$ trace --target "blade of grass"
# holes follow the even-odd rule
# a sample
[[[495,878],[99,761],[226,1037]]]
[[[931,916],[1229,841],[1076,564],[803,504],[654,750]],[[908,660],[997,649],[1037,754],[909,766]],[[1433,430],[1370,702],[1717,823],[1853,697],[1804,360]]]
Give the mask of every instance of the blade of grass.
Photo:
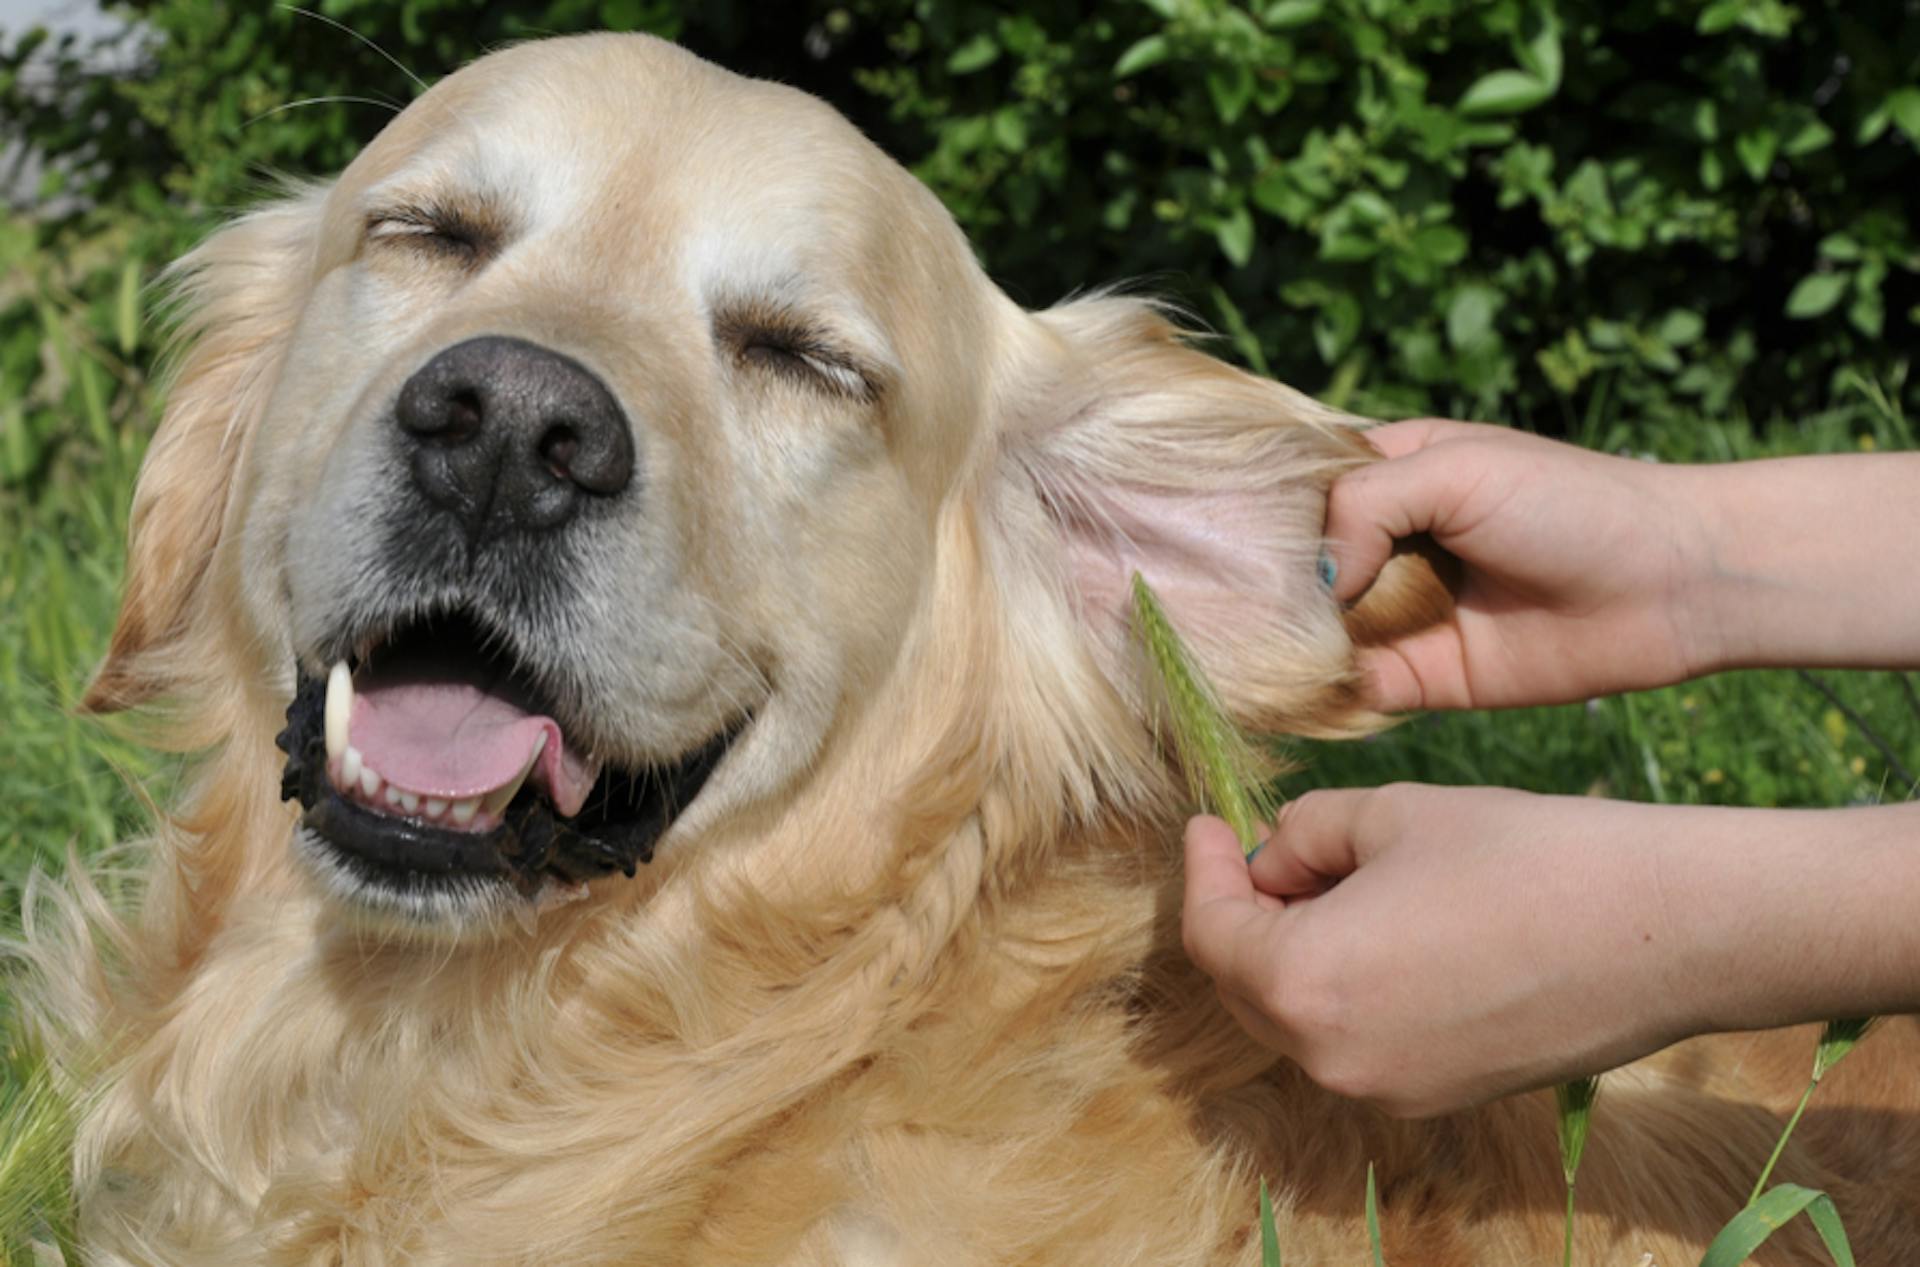
[[[1175,750],[1196,801],[1224,817],[1249,853],[1258,845],[1257,827],[1273,819],[1275,808],[1265,777],[1267,763],[1234,725],[1146,581],[1137,571],[1132,579],[1136,630],[1154,667],[1168,713]]]
[[[1822,1078],[1861,1042],[1875,1025],[1877,1018],[1851,1018],[1826,1023],[1817,1046],[1812,1074],[1793,1112],[1781,1133],[1750,1194],[1749,1207],[1758,1201],[1786,1146]]]
[[[0,1257],[36,1262],[33,1243],[51,1238],[71,1262],[79,1262],[73,1242],[73,1215],[70,1165],[77,1108],[58,1086],[43,1054],[14,1017],[4,1018],[4,1050],[0,1052]]]
[[[1599,1087],[1598,1077],[1583,1077],[1554,1087],[1557,1110],[1557,1128],[1566,1192],[1562,1267],[1571,1267],[1574,1229],[1574,1215],[1577,1173],[1589,1134],[1592,1111]]]
[[[1268,1187],[1263,1177],[1261,1181],[1259,1194],[1260,1206],[1259,1220],[1262,1249],[1262,1267],[1283,1267],[1273,1208]]]
[[[1804,1211],[1813,1224],[1836,1267],[1855,1267],[1855,1260],[1837,1210],[1826,1193],[1792,1184],[1783,1184],[1772,1189],[1739,1212],[1713,1239],[1698,1267],[1734,1267],[1745,1262],[1771,1235]]]
[[[1374,1163],[1368,1162],[1365,1213],[1372,1267],[1384,1267],[1382,1238],[1378,1218],[1377,1190]]]

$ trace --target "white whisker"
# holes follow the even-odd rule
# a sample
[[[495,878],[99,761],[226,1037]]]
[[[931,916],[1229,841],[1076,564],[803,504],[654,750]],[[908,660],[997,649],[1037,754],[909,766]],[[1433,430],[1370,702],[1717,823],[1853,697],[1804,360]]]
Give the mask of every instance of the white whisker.
[[[346,34],[369,48],[399,70],[422,92],[426,91],[429,85],[395,57],[375,42],[352,28],[327,15],[293,5],[283,4],[277,6],[283,10],[321,22]]]

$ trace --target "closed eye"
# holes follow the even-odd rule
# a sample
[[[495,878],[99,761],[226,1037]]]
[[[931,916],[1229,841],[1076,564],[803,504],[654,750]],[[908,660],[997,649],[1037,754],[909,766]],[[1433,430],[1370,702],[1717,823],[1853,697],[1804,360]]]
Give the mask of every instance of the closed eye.
[[[725,315],[716,324],[716,333],[723,346],[730,347],[739,361],[749,367],[800,384],[869,403],[879,395],[877,378],[853,355],[833,342],[820,330],[790,316],[742,312]]]
[[[369,244],[394,246],[433,252],[471,263],[492,252],[497,244],[499,232],[481,219],[451,208],[429,205],[404,205],[379,210],[369,215],[366,224],[365,239]]]

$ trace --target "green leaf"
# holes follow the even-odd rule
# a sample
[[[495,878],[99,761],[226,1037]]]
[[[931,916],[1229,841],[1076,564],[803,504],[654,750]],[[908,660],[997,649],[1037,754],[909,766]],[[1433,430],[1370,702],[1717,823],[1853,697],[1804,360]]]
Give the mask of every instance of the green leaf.
[[[1216,285],[1211,288],[1211,295],[1220,314],[1222,323],[1231,340],[1252,369],[1262,375],[1270,374],[1270,367],[1259,341],[1239,309],[1222,287]]]
[[[641,0],[603,0],[600,9],[601,24],[612,31],[631,31],[637,29],[645,19],[645,10]],[[408,34],[409,43],[418,42],[418,34]],[[411,5],[403,13],[403,17],[411,16]]]
[[[1026,118],[1018,106],[1008,105],[1000,108],[992,115],[992,129],[995,139],[1002,148],[1010,152],[1020,152],[1027,145],[1028,133]]]
[[[132,356],[137,349],[140,330],[140,308],[141,264],[139,258],[129,258],[122,268],[115,308],[115,323],[118,345],[123,356]]]
[[[1892,122],[1914,143],[1920,144],[1920,87],[1908,86],[1889,94],[1884,106]]]
[[[1839,261],[1858,261],[1862,256],[1862,249],[1857,241],[1845,233],[1835,233],[1829,235],[1820,242],[1818,249],[1820,254],[1827,258]]]
[[[1547,85],[1550,92],[1557,89],[1561,83],[1563,68],[1563,57],[1558,20],[1549,8],[1539,33],[1521,49],[1523,66]]]
[[[958,75],[970,74],[993,64],[1001,54],[1001,47],[992,37],[980,32],[961,45],[947,58],[946,67],[949,72]]]
[[[1349,294],[1340,292],[1331,295],[1316,315],[1313,330],[1316,346],[1324,362],[1331,365],[1351,346],[1360,333],[1363,315],[1359,301]]]
[[[1113,73],[1116,78],[1124,79],[1166,61],[1171,51],[1169,43],[1164,35],[1156,34],[1141,39],[1124,51],[1115,63]]]
[[[1457,263],[1466,256],[1468,240],[1464,232],[1453,225],[1426,225],[1415,232],[1412,239],[1413,251],[1423,259],[1436,266],[1447,267]]]
[[[1374,1164],[1369,1162],[1367,1177],[1365,1203],[1365,1217],[1371,1255],[1372,1267],[1383,1267],[1383,1248],[1378,1216],[1378,1206]]]
[[[1848,274],[1841,272],[1811,274],[1803,278],[1792,291],[1785,305],[1786,316],[1807,319],[1823,315],[1835,306],[1845,292],[1849,279]]]
[[[1209,70],[1206,76],[1206,85],[1220,120],[1228,125],[1238,120],[1251,98],[1254,88],[1254,78],[1251,70],[1245,63],[1235,63]]]
[[[1850,324],[1870,338],[1879,338],[1883,332],[1885,311],[1883,298],[1878,288],[1859,292],[1847,311],[1847,318]]]
[[[1833,130],[1817,118],[1806,122],[1787,139],[1782,146],[1782,152],[1790,157],[1798,157],[1823,149],[1832,143],[1834,136]]]
[[[1735,140],[1735,152],[1751,178],[1757,182],[1764,180],[1770,170],[1779,147],[1779,136],[1772,128],[1762,127],[1745,133]]]
[[[1319,18],[1324,10],[1324,0],[1279,0],[1263,11],[1261,21],[1268,29],[1278,30],[1289,29],[1307,24]]]
[[[1456,109],[1466,115],[1475,116],[1520,113],[1539,105],[1551,97],[1555,90],[1554,86],[1521,70],[1501,70],[1485,75],[1468,88],[1456,105]]]
[[[1217,242],[1231,263],[1236,267],[1242,267],[1250,260],[1253,247],[1253,220],[1247,208],[1243,204],[1217,222],[1214,229]]]
[[[1703,10],[1696,24],[1696,30],[1704,34],[1717,34],[1730,29],[1739,19],[1743,0],[1717,0]]]
[[[1705,321],[1697,312],[1677,308],[1668,312],[1657,328],[1657,336],[1670,347],[1686,347],[1697,341],[1705,331]]]
[[[1494,316],[1503,301],[1499,293],[1487,285],[1471,284],[1462,287],[1456,292],[1448,308],[1446,322],[1449,341],[1457,349],[1467,349],[1487,341],[1492,335],[1492,324]]]
[[[1262,1178],[1259,1194],[1259,1221],[1262,1250],[1262,1267],[1283,1267],[1274,1214],[1269,1191],[1266,1182]]]
[[[1780,1184],[1749,1205],[1726,1224],[1707,1249],[1698,1267],[1738,1267],[1777,1231],[1805,1211],[1837,1267],[1855,1267],[1855,1260],[1836,1208],[1825,1193],[1792,1184]]]

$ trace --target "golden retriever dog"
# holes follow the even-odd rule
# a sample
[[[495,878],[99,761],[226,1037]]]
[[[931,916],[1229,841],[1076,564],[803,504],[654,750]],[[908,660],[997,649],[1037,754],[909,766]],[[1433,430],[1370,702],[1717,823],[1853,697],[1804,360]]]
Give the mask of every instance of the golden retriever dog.
[[[1410,555],[1346,613],[1315,579],[1326,487],[1370,454],[1353,419],[1205,356],[1144,301],[1105,294],[1028,313],[991,285],[935,197],[820,102],[635,35],[541,41],[487,57],[425,93],[334,182],[300,190],[218,233],[180,266],[185,350],[137,495],[124,609],[88,702],[101,711],[153,704],[169,743],[202,756],[158,836],[136,913],[120,917],[81,878],[32,912],[35,1023],[86,1093],[75,1166],[89,1264],[225,1264],[1257,1264],[1257,1184],[1270,1184],[1289,1265],[1352,1263],[1364,1255],[1363,1174],[1377,1164],[1389,1256],[1410,1267],[1556,1262],[1563,1200],[1550,1098],[1525,1096],[1440,1121],[1400,1122],[1326,1092],[1241,1034],[1178,945],[1180,779],[1155,731],[1153,693],[1126,614],[1132,572],[1151,581],[1238,722],[1257,733],[1347,736],[1379,728],[1357,688],[1353,648],[1444,614],[1446,590]],[[1701,1041],[1611,1079],[1581,1178],[1578,1262],[1687,1265],[1743,1199],[1811,1060],[1806,1032]],[[1920,1262],[1920,1041],[1896,1022],[1835,1073],[1780,1171],[1836,1196],[1867,1263]],[[1813,1241],[1789,1230],[1761,1262],[1813,1262]]]

